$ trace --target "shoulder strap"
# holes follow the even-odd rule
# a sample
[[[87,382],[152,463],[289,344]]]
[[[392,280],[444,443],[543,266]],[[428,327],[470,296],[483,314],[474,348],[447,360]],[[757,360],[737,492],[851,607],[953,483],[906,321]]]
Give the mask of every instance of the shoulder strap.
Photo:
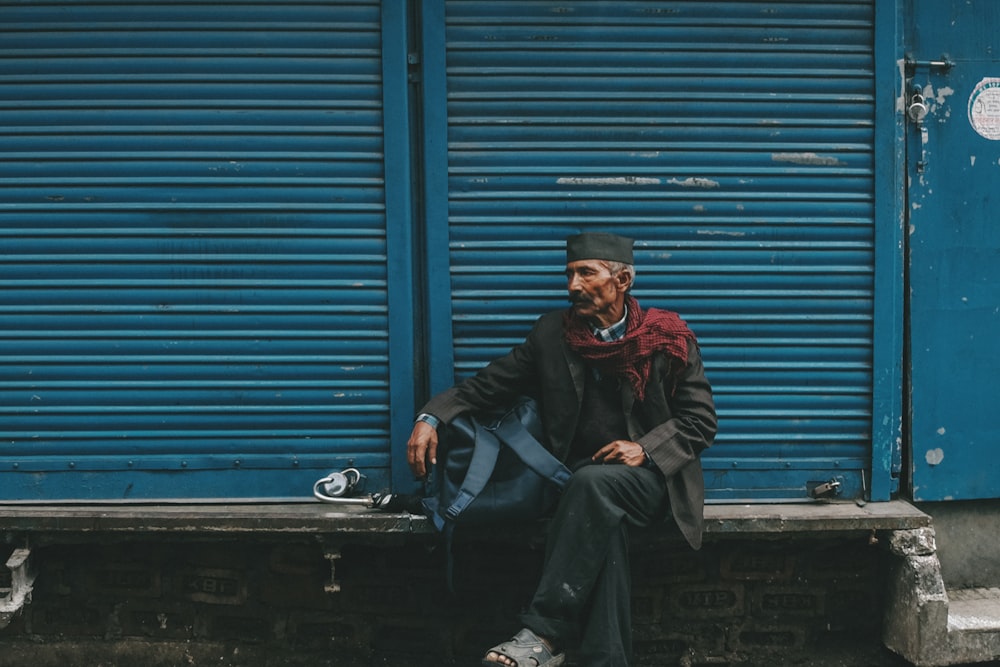
[[[469,419],[475,430],[474,448],[466,474],[459,491],[452,503],[444,512],[449,519],[454,519],[483,491],[495,467],[500,449],[500,442],[492,432],[486,429],[475,419]]]
[[[572,474],[570,470],[556,458],[520,423],[515,414],[511,412],[498,424],[495,430],[496,436],[511,448],[526,465],[542,477],[547,479],[561,488],[565,486]]]

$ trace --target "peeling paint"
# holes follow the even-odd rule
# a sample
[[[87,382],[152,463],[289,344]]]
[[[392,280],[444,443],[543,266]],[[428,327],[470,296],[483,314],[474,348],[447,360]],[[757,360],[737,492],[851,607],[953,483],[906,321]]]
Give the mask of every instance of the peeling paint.
[[[929,466],[934,466],[938,465],[944,460],[944,454],[943,450],[939,448],[935,448],[927,451],[925,455],[925,459]]]
[[[938,435],[943,435],[946,433],[946,429],[944,427],[940,427],[936,431]]]
[[[618,185],[656,185],[661,183],[660,179],[656,178],[629,176],[624,177],[561,177],[557,180],[557,184],[562,185],[597,185],[601,186]]]
[[[942,116],[938,118],[939,122],[950,117],[951,113],[950,107],[946,106],[947,98],[955,93],[954,89],[947,86],[941,87],[936,92],[931,84],[926,84],[922,90],[922,94],[927,105],[929,114],[932,115],[938,114]]]
[[[831,156],[821,156],[815,153],[809,152],[804,153],[775,153],[771,155],[774,162],[786,162],[803,165],[814,166],[837,166],[843,164],[838,158]]]
[[[934,99],[939,104],[944,104],[947,98],[956,92],[950,87],[946,86],[939,89]]]
[[[733,231],[711,230],[699,230],[695,233],[699,235],[718,236],[742,237],[746,236],[746,232]]]
[[[919,129],[920,133],[921,149],[921,154],[918,168],[919,176],[918,181],[921,187],[926,187],[925,173],[928,163],[930,153],[927,148],[929,141],[929,134],[926,125],[921,125]],[[926,194],[930,195],[930,190]]]
[[[720,187],[719,182],[708,178],[690,177],[682,181],[676,178],[671,179],[666,183],[674,185],[678,185],[682,187],[692,187],[705,188],[707,189]]]

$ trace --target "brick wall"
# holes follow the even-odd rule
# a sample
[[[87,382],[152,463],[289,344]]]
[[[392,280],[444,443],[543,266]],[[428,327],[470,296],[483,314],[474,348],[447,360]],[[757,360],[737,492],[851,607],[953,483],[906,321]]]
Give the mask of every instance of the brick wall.
[[[100,544],[96,535],[85,543],[49,545],[32,549],[38,574],[31,604],[0,635],[0,665],[66,666],[252,665],[281,666],[444,665],[477,664],[485,648],[517,631],[515,616],[529,597],[541,566],[542,544],[532,536],[494,531],[488,536],[466,538],[454,546],[454,594],[445,590],[445,553],[430,542],[326,545],[309,538],[198,541],[176,537]],[[865,642],[877,647],[882,605],[879,573],[884,553],[862,537],[750,539],[716,538],[696,553],[674,540],[646,540],[638,538],[633,548],[635,646],[639,665],[727,665],[792,664],[836,644]]]

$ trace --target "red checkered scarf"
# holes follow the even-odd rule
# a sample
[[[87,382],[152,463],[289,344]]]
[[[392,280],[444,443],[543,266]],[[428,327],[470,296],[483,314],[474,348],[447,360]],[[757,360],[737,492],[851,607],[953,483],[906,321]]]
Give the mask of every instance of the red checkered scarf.
[[[564,332],[566,341],[570,348],[596,367],[599,371],[628,379],[637,400],[642,401],[652,368],[652,355],[657,352],[663,352],[672,360],[679,360],[679,364],[670,363],[676,374],[687,362],[689,341],[695,341],[695,337],[684,321],[674,312],[653,308],[643,312],[634,296],[628,295],[626,299],[627,312],[626,333],[620,340],[607,342],[596,339],[589,324],[572,309],[568,309],[564,317]]]

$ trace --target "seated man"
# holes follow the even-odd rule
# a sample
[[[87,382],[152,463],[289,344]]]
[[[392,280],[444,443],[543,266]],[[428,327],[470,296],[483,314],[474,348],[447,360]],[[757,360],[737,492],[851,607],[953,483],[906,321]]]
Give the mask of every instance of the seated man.
[[[547,537],[545,566],[532,601],[520,620],[524,627],[515,637],[488,650],[482,664],[524,667],[552,667],[562,664],[566,647],[579,646],[580,665],[625,666],[631,658],[630,575],[627,548],[627,526],[647,527],[671,515],[692,548],[700,549],[703,524],[704,483],[699,454],[713,442],[717,424],[711,388],[707,381],[695,336],[675,313],[658,309],[642,310],[630,291],[635,277],[632,240],[610,233],[583,233],[567,239],[566,280],[571,307],[541,316],[523,343],[470,378],[434,397],[422,410],[408,442],[408,462],[415,475],[422,478],[436,459],[437,427],[463,413],[504,406],[521,394],[536,397],[551,452],[575,471],[554,512]]]

